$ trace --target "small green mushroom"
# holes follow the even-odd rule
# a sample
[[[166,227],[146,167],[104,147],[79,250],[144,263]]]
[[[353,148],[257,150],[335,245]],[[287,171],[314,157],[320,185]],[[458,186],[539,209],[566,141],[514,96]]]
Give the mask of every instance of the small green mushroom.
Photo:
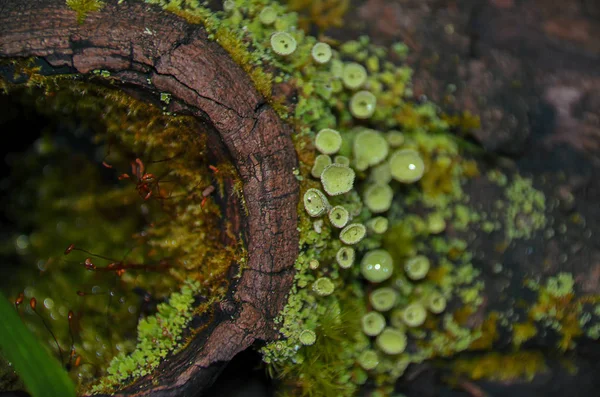
[[[337,155],[336,157],[335,155],[334,162],[336,163],[348,166],[350,165],[350,160],[348,157],[341,155]]]
[[[319,268],[320,264],[318,260],[316,259],[311,259],[309,262],[309,268],[313,270],[315,270]]]
[[[424,323],[427,315],[425,308],[420,302],[415,302],[405,307],[402,313],[402,318],[405,324],[410,327],[418,327]]]
[[[335,287],[333,283],[330,278],[326,277],[320,277],[312,284],[312,289],[317,295],[322,296],[327,296],[333,293]]]
[[[366,253],[363,258],[361,264],[361,273],[367,280],[375,283],[379,283],[390,278],[393,272],[393,260],[390,254],[385,249],[375,249]]]
[[[368,313],[363,316],[361,321],[362,329],[365,334],[369,336],[375,336],[379,334],[385,328],[386,322],[384,316],[377,312],[373,311]]]
[[[369,349],[362,352],[358,357],[358,362],[361,367],[366,370],[372,370],[377,366],[379,362],[379,358],[377,352],[373,350]]]
[[[330,206],[326,197],[320,190],[313,188],[306,190],[303,198],[304,206],[308,214],[312,217],[316,217],[320,216],[326,212]]]
[[[387,211],[391,206],[393,198],[393,189],[387,184],[382,185],[374,184],[367,187],[363,197],[364,204],[368,207],[371,212],[376,213],[381,213]]]
[[[292,54],[296,49],[297,45],[296,41],[293,36],[286,32],[276,32],[272,34],[270,41],[272,49],[275,53],[282,56],[286,56]]]
[[[392,131],[388,131],[386,135],[386,139],[389,145],[394,148],[401,146],[404,142],[404,136],[401,131],[390,130]]]
[[[355,223],[347,226],[341,231],[339,236],[340,240],[346,244],[351,245],[356,244],[364,238],[366,234],[366,227],[361,224]]]
[[[391,155],[389,160],[390,170],[393,178],[398,181],[404,183],[412,183],[418,181],[423,175],[425,168],[424,163],[419,153],[412,149],[402,149],[396,151]]]
[[[336,254],[336,261],[340,267],[345,269],[350,268],[354,264],[355,256],[355,250],[351,247],[342,246]]]
[[[377,345],[385,354],[393,355],[401,353],[405,350],[407,343],[407,339],[406,334],[398,330],[388,327],[379,334],[376,340]]]
[[[333,129],[326,128],[319,131],[315,139],[315,146],[321,153],[330,155],[338,152],[342,144],[342,140],[341,136],[339,132]]]
[[[347,63],[344,67],[342,75],[342,80],[345,86],[350,89],[354,90],[360,88],[365,82],[367,78],[367,72],[365,68],[360,64],[353,62]]]
[[[427,219],[427,226],[429,233],[434,234],[438,234],[444,231],[446,227],[446,223],[443,216],[440,212],[436,212],[429,215]]]
[[[301,344],[307,346],[313,345],[316,341],[316,335],[314,331],[310,330],[304,330],[300,333],[299,338]]]
[[[380,132],[369,129],[365,129],[356,135],[353,145],[354,158],[363,160],[367,162],[369,166],[373,166],[384,160],[388,154],[388,143]]]
[[[349,106],[350,112],[355,118],[362,119],[366,119],[372,116],[375,111],[377,101],[375,95],[368,91],[363,90],[355,93],[351,98]]]
[[[343,228],[348,223],[349,219],[349,214],[347,209],[341,205],[337,205],[330,209],[328,213],[329,220],[334,227],[339,228]]]
[[[434,314],[440,314],[445,310],[447,302],[443,295],[437,291],[433,291],[428,297],[426,301],[427,308]]]
[[[332,51],[330,45],[326,43],[322,42],[318,42],[312,47],[311,53],[313,60],[319,64],[324,64],[330,61],[332,55]]]
[[[389,222],[387,218],[380,216],[371,219],[367,222],[367,226],[373,233],[378,234],[382,234],[386,232],[387,231]]]
[[[378,311],[381,312],[387,311],[393,308],[396,303],[397,299],[397,294],[395,290],[389,287],[383,287],[375,290],[369,295],[369,300],[373,308]]]
[[[316,178],[320,178],[322,173],[325,168],[326,167],[332,163],[331,157],[327,155],[323,154],[320,154],[316,156],[315,161],[311,170],[311,175]]]
[[[340,164],[334,163],[324,168],[321,177],[321,182],[326,193],[331,196],[338,195],[349,192],[352,188],[354,183],[355,173],[350,167]]]
[[[259,20],[263,25],[267,25],[268,26],[273,24],[277,18],[277,13],[274,8],[268,6],[263,8],[259,15]]]
[[[405,262],[404,269],[408,277],[413,280],[420,280],[424,278],[427,274],[430,268],[430,261],[426,256],[422,255],[418,255],[409,259]]]
[[[390,183],[392,179],[391,173],[388,162],[384,162],[380,164],[373,167],[369,175],[369,181],[373,182],[373,183],[382,185]]]

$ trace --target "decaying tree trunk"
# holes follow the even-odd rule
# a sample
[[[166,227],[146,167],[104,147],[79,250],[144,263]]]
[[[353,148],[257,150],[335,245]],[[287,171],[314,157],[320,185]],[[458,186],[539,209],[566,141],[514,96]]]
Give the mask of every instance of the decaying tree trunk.
[[[243,182],[243,192],[248,214],[237,223],[247,244],[248,262],[240,279],[231,283],[230,299],[221,304],[209,328],[197,336],[184,351],[168,359],[161,365],[153,378],[148,377],[123,391],[123,395],[181,396],[198,394],[211,383],[227,361],[258,339],[274,339],[273,319],[282,308],[293,278],[293,265],[298,249],[297,215],[298,184],[292,172],[298,163],[288,128],[256,91],[250,79],[219,45],[209,40],[202,26],[189,24],[181,18],[142,3],[109,1],[100,12],[90,13],[83,24],[78,24],[76,13],[68,9],[64,0],[3,0],[0,6],[0,58],[40,57],[55,69],[69,68],[70,73],[86,74],[97,69],[109,70],[116,82],[128,87],[127,91],[143,98],[163,92],[173,95],[169,111],[191,113],[214,128],[219,137],[211,137],[216,146],[222,141]],[[226,213],[236,216],[244,211],[232,210]]]

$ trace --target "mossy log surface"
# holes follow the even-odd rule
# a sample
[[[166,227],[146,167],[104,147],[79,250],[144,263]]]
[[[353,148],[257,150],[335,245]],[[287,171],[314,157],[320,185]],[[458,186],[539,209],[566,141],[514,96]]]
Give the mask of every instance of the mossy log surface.
[[[293,265],[298,249],[296,206],[298,198],[298,184],[292,172],[297,162],[289,129],[256,91],[248,77],[219,45],[209,40],[201,25],[191,25],[179,17],[141,3],[124,3],[116,7],[116,1],[109,1],[100,12],[90,13],[83,24],[77,24],[77,14],[66,7],[64,0],[38,0],[34,1],[8,0],[0,4],[0,58],[39,57],[57,70],[86,74],[98,69],[109,70],[112,77],[130,93],[143,98],[162,92],[170,93],[174,99],[169,106],[168,111],[193,114],[206,123],[217,133],[209,139],[216,151],[224,145],[243,182],[243,192],[247,216],[241,208],[227,208],[226,215],[244,237],[248,252],[248,260],[241,278],[231,284],[230,299],[221,303],[210,327],[198,335],[182,352],[171,357],[161,365],[153,378],[147,377],[122,391],[121,395],[181,396],[198,394],[214,380],[226,362],[258,339],[272,339],[274,335],[273,319],[283,306],[293,278]]]

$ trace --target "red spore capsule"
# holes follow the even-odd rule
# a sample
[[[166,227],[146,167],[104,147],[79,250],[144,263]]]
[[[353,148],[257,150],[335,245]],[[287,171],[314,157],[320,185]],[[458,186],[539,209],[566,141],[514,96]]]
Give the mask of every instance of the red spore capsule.
[[[37,302],[35,298],[36,297],[32,297],[30,301],[30,305],[31,309],[35,311],[36,309]]]

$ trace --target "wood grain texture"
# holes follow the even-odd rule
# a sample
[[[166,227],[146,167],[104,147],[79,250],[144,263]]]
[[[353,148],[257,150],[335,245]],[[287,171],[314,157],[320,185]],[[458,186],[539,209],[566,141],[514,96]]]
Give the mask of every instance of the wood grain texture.
[[[273,319],[283,306],[293,278],[293,264],[298,252],[297,214],[298,184],[292,172],[297,163],[289,126],[285,125],[254,88],[250,79],[219,45],[208,40],[206,33],[201,26],[189,24],[183,19],[142,3],[109,1],[101,11],[89,14],[83,24],[77,24],[76,13],[66,7],[64,0],[3,0],[0,4],[0,58],[40,57],[55,68],[67,67],[74,73],[85,74],[98,69],[109,70],[115,80],[141,96],[169,92],[174,100],[169,110],[186,109],[213,127],[241,176],[248,215],[236,221],[245,239],[248,252],[248,262],[242,276],[229,292],[229,301],[216,310],[215,319],[184,351],[165,360],[155,374],[125,388],[120,395],[185,396],[199,395],[211,383],[227,361],[258,339],[269,340],[276,336]],[[229,215],[244,211],[224,211]]]

